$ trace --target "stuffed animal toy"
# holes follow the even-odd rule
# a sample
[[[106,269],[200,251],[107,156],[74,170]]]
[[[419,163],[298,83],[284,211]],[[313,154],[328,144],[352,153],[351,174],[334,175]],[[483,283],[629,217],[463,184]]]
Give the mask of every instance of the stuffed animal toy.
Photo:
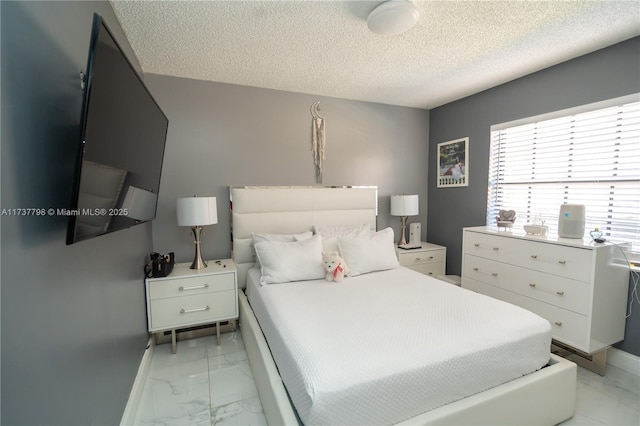
[[[349,271],[347,266],[344,260],[339,256],[338,252],[332,251],[333,252],[324,253],[323,258],[324,266],[326,271],[325,280],[330,281],[341,282],[346,275]]]

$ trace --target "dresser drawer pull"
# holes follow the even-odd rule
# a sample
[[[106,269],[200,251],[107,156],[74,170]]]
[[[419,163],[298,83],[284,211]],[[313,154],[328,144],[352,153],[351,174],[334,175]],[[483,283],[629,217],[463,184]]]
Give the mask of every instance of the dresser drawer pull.
[[[535,283],[529,283],[529,287],[536,289],[538,289],[541,291],[549,292],[550,293],[554,293],[554,290],[548,289],[546,289],[542,287],[537,287],[537,284]],[[559,291],[555,291],[555,294],[562,296],[564,295],[564,291],[560,290]]]
[[[191,286],[187,287],[181,286],[179,287],[179,291],[192,290],[200,289],[204,289],[209,288],[209,284],[207,282],[206,284],[197,286]]]
[[[474,247],[478,247],[481,245],[478,243],[474,243]]]
[[[197,312],[204,311],[206,311],[210,309],[210,306],[208,305],[206,306],[201,308],[197,308],[186,310],[184,308],[180,310],[180,312],[181,314]]]
[[[559,260],[558,263],[564,265],[568,262],[565,260]]]
[[[494,272],[490,274],[494,277],[497,277],[498,275],[498,273]],[[474,267],[473,270],[475,272],[480,272],[478,267]]]
[[[433,275],[433,272],[428,272],[428,275]]]
[[[535,258],[536,260],[538,256],[536,255],[531,255],[530,257],[535,260]]]
[[[499,249],[499,247],[493,247],[494,252],[495,251],[498,251]]]
[[[560,327],[561,325],[562,327],[562,322],[560,321],[555,321],[554,323],[555,325]]]

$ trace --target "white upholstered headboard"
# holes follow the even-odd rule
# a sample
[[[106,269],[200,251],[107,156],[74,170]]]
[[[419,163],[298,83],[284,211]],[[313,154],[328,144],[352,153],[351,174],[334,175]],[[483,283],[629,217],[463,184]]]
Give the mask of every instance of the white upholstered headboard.
[[[377,202],[377,187],[311,187],[293,186],[289,187],[247,186],[247,187],[230,187],[231,206],[232,256],[238,271],[238,284],[241,289],[246,287],[246,272],[255,265],[255,255],[252,249],[251,233],[278,233],[287,234],[304,232],[311,229],[313,225],[355,225],[368,223],[372,230],[376,230]]]

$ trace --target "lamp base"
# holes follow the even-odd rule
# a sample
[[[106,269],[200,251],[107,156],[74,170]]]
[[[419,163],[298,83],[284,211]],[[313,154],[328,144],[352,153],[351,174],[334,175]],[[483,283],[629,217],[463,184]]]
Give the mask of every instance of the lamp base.
[[[401,216],[401,237],[398,243],[398,247],[407,245],[407,242],[405,237],[406,231],[406,222],[408,217],[406,216]]]
[[[195,250],[195,256],[193,262],[190,267],[190,269],[203,269],[209,266],[202,259],[200,246],[202,229],[204,229],[200,226],[196,226],[191,228],[194,236]]]

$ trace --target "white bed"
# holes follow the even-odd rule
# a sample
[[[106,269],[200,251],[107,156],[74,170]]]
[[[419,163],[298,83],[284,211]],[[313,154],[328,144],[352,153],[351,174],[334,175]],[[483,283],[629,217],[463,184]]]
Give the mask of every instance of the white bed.
[[[392,424],[404,421],[413,424],[555,424],[572,416],[575,402],[575,364],[549,355],[550,331],[548,323],[526,311],[402,268],[347,278],[344,283],[330,283],[323,280],[261,285],[257,269],[249,271],[255,262],[250,242],[251,232],[291,233],[307,231],[311,225],[370,224],[374,229],[377,200],[376,188],[232,188],[234,256],[242,275],[240,286],[244,287],[247,271],[249,301],[241,294],[241,329],[266,416],[270,424],[294,424],[298,421],[289,396],[305,424]]]

